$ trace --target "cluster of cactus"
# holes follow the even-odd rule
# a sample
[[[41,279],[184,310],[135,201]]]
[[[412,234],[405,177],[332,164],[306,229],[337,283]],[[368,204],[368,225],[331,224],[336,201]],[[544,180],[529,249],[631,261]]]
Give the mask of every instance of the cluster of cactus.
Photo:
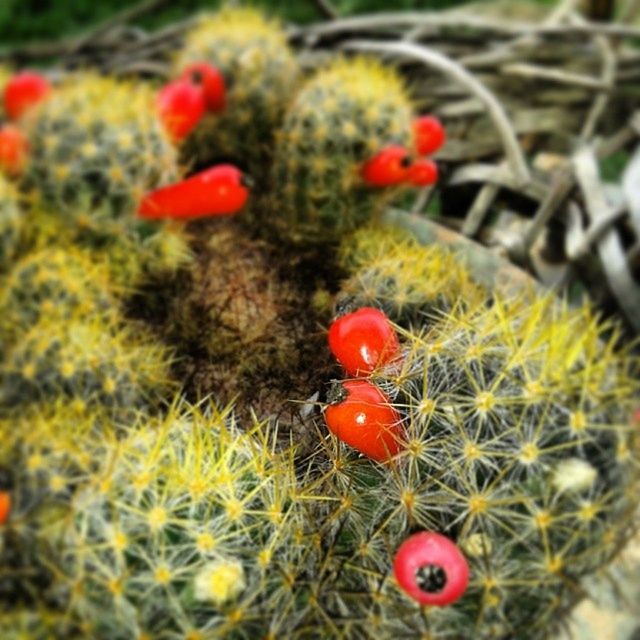
[[[390,146],[410,150],[416,147],[412,100],[397,71],[370,59],[337,57],[305,80],[280,26],[251,9],[228,8],[199,20],[174,62],[178,74],[191,63],[213,63],[227,83],[226,109],[205,115],[178,149],[189,166],[232,159],[259,179],[257,198],[241,222],[201,223],[185,228],[144,221],[134,214],[142,196],[178,176],[177,151],[156,119],[150,87],[82,73],[69,78],[24,118],[32,150],[23,180],[29,216],[20,217],[13,188],[0,178],[0,269],[5,269],[0,305],[0,494],[11,493],[11,511],[0,515],[0,635],[4,638],[277,638],[543,638],[583,594],[582,580],[609,562],[632,533],[640,474],[638,434],[630,419],[639,392],[637,357],[625,348],[614,324],[603,323],[585,306],[575,309],[531,291],[510,299],[480,286],[451,251],[421,245],[407,233],[379,225],[378,217],[407,181],[368,182],[362,165]],[[333,305],[388,316],[398,349],[393,358],[359,376],[384,399],[395,446],[383,463],[368,458],[324,430],[316,407],[337,367],[330,363],[324,326]],[[448,606],[420,606],[394,576],[394,556],[410,534],[424,530],[443,534],[462,552],[470,568],[470,582],[460,600]],[[298,406],[295,430],[282,415],[286,405]],[[327,424],[330,406],[344,400],[328,397],[324,407]],[[173,361],[166,341],[177,348]]]
[[[391,142],[412,147],[412,121],[413,107],[408,94],[398,74],[377,62],[363,59],[339,59],[319,71],[300,88],[288,109],[276,143],[272,177],[273,199],[271,206],[273,220],[264,220],[265,224],[274,223],[277,234],[296,243],[336,242],[349,232],[382,213],[398,189],[376,189],[365,183],[360,172],[364,162]]]
[[[297,60],[287,43],[284,31],[276,21],[268,19],[255,9],[227,7],[215,14],[201,16],[197,25],[188,35],[184,46],[175,59],[174,66],[178,74],[191,63],[206,62],[215,65],[223,75],[227,87],[225,109],[220,113],[206,115],[185,142],[182,150],[184,161],[198,166],[207,166],[213,162],[223,160],[237,162],[263,184],[272,155],[275,134],[281,123],[288,103],[295,89],[300,69]]]
[[[609,562],[635,531],[635,493],[640,483],[637,430],[630,420],[640,388],[637,378],[637,357],[615,348],[620,335],[597,319],[587,306],[572,311],[552,298],[531,294],[505,301],[495,294],[491,305],[462,298],[445,311],[431,309],[420,327],[399,330],[404,344],[401,358],[373,372],[371,377],[401,417],[401,451],[387,467],[357,457],[336,442],[326,443],[327,464],[320,491],[335,495],[335,507],[324,514],[329,540],[320,564],[341,577],[326,596],[325,614],[335,631],[351,637],[412,637],[543,638],[583,594],[582,579]],[[414,530],[435,530],[451,537],[464,552],[471,567],[471,582],[463,598],[453,606],[423,609],[404,595],[391,575],[393,555],[404,539]],[[349,593],[349,616],[337,625],[338,616]],[[436,249],[414,248],[415,256],[428,260]],[[373,255],[372,266],[381,258]]]

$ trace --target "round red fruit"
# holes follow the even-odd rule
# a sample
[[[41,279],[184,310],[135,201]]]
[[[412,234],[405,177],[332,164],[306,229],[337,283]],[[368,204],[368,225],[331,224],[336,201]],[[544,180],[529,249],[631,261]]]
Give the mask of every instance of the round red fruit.
[[[415,145],[418,155],[428,155],[436,152],[443,146],[446,140],[446,133],[444,128],[440,121],[435,117],[426,115],[416,118],[413,123]]]
[[[207,110],[214,112],[220,111],[224,109],[226,101],[226,91],[224,78],[218,69],[214,66],[205,62],[191,64],[184,69],[181,79],[189,81],[195,85],[202,88],[204,98]]]
[[[15,126],[10,124],[6,124],[0,127],[0,170],[12,177],[20,176],[25,166],[27,159],[29,146],[26,136]]]
[[[408,180],[412,185],[421,187],[430,186],[436,183],[438,179],[438,168],[436,164],[433,160],[425,158],[419,158],[414,161],[408,170]]]
[[[4,525],[8,521],[11,510],[12,503],[11,496],[9,492],[4,490],[0,490],[0,525]]]
[[[368,185],[376,187],[386,187],[400,184],[407,180],[407,170],[411,162],[411,159],[406,149],[400,145],[389,145],[383,149],[365,163],[362,168],[362,178]]]
[[[23,71],[11,77],[7,83],[4,90],[4,109],[7,117],[14,120],[19,118],[31,108],[46,99],[51,94],[52,88],[48,80],[40,74],[28,71]]]
[[[169,83],[162,88],[157,98],[157,111],[161,122],[174,142],[178,142],[187,137],[200,121],[205,111],[205,100],[202,87],[194,85],[190,81],[178,80]]]
[[[412,535],[403,542],[396,553],[393,566],[394,574],[399,585],[409,596],[423,605],[448,606],[458,600],[466,591],[469,581],[469,566],[463,554],[454,542],[441,534],[423,531]]]
[[[386,315],[380,310],[370,307],[364,307],[354,312],[345,314],[334,321],[329,329],[328,338],[331,351],[348,375],[355,377],[366,376],[378,368],[398,358],[400,354],[400,345],[396,332]]]
[[[384,463],[402,450],[403,432],[400,415],[389,402],[384,393],[374,385],[364,380],[352,380],[334,384],[329,393],[330,404],[325,408],[325,420],[330,431],[339,439],[369,458]]]

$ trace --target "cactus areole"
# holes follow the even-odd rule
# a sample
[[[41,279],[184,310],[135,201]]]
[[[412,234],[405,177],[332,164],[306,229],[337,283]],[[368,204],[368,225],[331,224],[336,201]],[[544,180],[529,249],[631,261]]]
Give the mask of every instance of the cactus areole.
[[[396,554],[394,562],[394,574],[399,585],[410,597],[424,605],[447,606],[458,600],[465,593],[469,580],[469,567],[466,560],[460,550],[449,538],[435,532],[420,532],[411,536],[402,543]]]

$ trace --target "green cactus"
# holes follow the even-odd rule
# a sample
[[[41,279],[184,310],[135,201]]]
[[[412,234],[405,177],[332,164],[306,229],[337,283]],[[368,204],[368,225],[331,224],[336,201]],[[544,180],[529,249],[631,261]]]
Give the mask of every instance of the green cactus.
[[[31,147],[29,165],[24,177],[24,183],[62,215],[71,210],[78,209],[115,218],[129,216],[145,192],[177,177],[176,153],[154,114],[153,89],[143,84],[120,81],[89,74],[78,74],[67,79],[63,86],[57,88],[54,96],[28,115],[25,123]]]
[[[273,177],[275,194],[269,214],[274,220],[264,219],[263,224],[274,223],[279,235],[301,243],[335,242],[360,225],[379,216],[399,188],[377,188],[366,185],[361,176],[361,167],[366,160],[391,143],[403,144],[410,150],[412,146],[412,105],[400,78],[394,70],[369,59],[338,59],[305,83],[297,94],[288,110],[276,144]]]
[[[423,323],[427,317],[437,310],[444,311],[463,299],[466,305],[473,306],[486,298],[487,293],[473,281],[467,269],[463,267],[450,251],[435,245],[423,246],[408,232],[394,227],[369,225],[348,236],[340,247],[339,262],[349,275],[349,279],[342,283],[341,294],[338,298],[337,306],[375,306],[381,308],[391,320],[405,326]]]
[[[22,225],[22,219],[19,208],[17,194],[14,188],[0,172],[0,271],[6,269],[10,264],[16,253]]]
[[[507,302],[496,295],[493,305],[457,306],[419,331],[403,331],[405,346],[402,366],[376,372],[372,380],[386,391],[403,418],[406,443],[393,464],[376,465],[329,441],[325,446],[330,462],[321,491],[333,492],[337,506],[325,512],[318,532],[327,537],[324,555],[318,561],[334,579],[319,596],[323,616],[348,637],[505,638],[544,638],[583,594],[581,581],[611,560],[632,533],[640,478],[638,439],[629,419],[640,390],[636,377],[638,362],[629,350],[615,351],[619,337],[614,327],[600,322],[587,306],[572,311],[552,299],[531,295]],[[454,539],[465,554],[471,567],[471,582],[463,598],[450,607],[421,608],[399,590],[391,571],[393,556],[403,540],[416,530],[436,530]],[[349,617],[338,622],[341,603],[349,597]]]
[[[4,65],[0,65],[0,92],[3,93],[7,82],[11,76],[12,72],[9,68]],[[5,119],[4,105],[2,100],[0,100],[0,119]]]
[[[64,396],[93,405],[105,405],[115,412],[132,411],[156,402],[171,385],[168,371],[170,359],[165,348],[123,326],[118,318],[98,317],[60,322],[44,317],[27,331],[19,342],[8,350],[0,374],[0,406],[15,408],[51,397]]]
[[[107,272],[104,268],[93,263],[85,253],[72,249],[51,248],[30,254],[17,263],[8,276],[0,297],[0,342],[7,344],[13,342],[42,319],[66,321],[95,313],[108,313],[114,309]]]
[[[0,617],[0,633],[3,640],[54,640],[61,637],[67,640],[79,640],[83,637],[73,627],[65,615],[57,611],[43,608],[37,610],[29,609],[15,610]]]
[[[66,571],[71,595],[70,608],[91,629],[91,638],[113,640],[139,638],[281,637],[280,631],[295,622],[291,615],[291,576],[295,575],[298,547],[292,543],[292,532],[298,529],[292,460],[288,453],[273,453],[273,440],[264,426],[254,422],[241,434],[229,410],[202,409],[175,404],[166,417],[155,424],[141,424],[101,460],[92,482],[76,495],[74,514],[67,527],[62,565]]]
[[[30,607],[59,608],[67,595],[64,586],[57,578],[55,560],[59,557],[62,525],[70,513],[73,493],[91,478],[91,471],[105,446],[110,446],[117,434],[106,411],[86,407],[82,401],[69,402],[68,398],[58,398],[53,403],[29,406],[15,416],[0,420],[0,436],[3,446],[0,452],[0,487],[11,494],[12,505],[8,521],[0,530],[0,617],[7,606],[13,611],[19,606]],[[37,622],[35,618],[27,620],[29,624]]]
[[[297,61],[287,43],[283,28],[274,20],[267,19],[255,9],[226,7],[217,13],[203,16],[187,37],[184,47],[175,60],[175,70],[178,74],[190,63],[207,62],[216,66],[224,76],[227,87],[226,106],[223,112],[207,115],[185,142],[182,155],[185,161],[203,168],[221,159],[238,163],[256,179],[263,180],[268,173],[267,168],[273,153],[274,134],[281,123],[287,105],[295,89],[299,69]]]

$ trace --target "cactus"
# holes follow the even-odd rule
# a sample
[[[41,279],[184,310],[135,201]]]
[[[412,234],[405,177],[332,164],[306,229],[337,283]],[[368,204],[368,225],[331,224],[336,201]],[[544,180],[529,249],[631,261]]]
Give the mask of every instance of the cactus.
[[[0,65],[0,96],[4,94],[4,90],[7,82],[12,74],[10,69],[4,65]],[[6,116],[4,111],[4,107],[3,100],[0,100],[0,119],[4,120]]]
[[[366,185],[361,176],[361,167],[366,160],[391,143],[404,144],[409,150],[412,146],[412,106],[401,80],[394,70],[368,59],[338,59],[306,82],[298,92],[288,110],[276,144],[273,177],[275,194],[270,213],[279,235],[299,243],[335,242],[360,225],[378,216],[397,192],[397,188],[377,188]]]
[[[151,279],[175,273],[190,260],[191,254],[188,244],[188,234],[184,228],[170,223],[153,225],[138,222],[132,218],[116,220],[111,219],[104,210],[73,210],[62,216],[55,210],[36,205],[30,213],[30,224],[23,227],[22,244],[24,249],[36,252],[53,244],[69,248],[77,247],[91,253],[91,259],[105,267],[118,294],[138,289]]]
[[[227,87],[225,108],[221,113],[207,114],[186,141],[182,151],[184,160],[200,168],[221,160],[229,160],[241,164],[249,174],[260,180],[265,179],[273,150],[274,135],[281,123],[287,105],[294,90],[299,71],[297,62],[287,43],[283,28],[274,20],[267,19],[255,9],[226,7],[214,14],[203,16],[188,36],[184,47],[175,60],[175,69],[178,74],[190,63],[207,62],[216,66],[224,76]]]
[[[70,403],[67,398],[59,398],[50,404],[30,405],[14,417],[6,417],[0,421],[0,435],[3,445],[0,455],[0,476],[3,489],[10,492],[12,505],[8,522],[0,528],[0,612],[9,604],[12,611],[18,606],[50,609],[59,608],[66,596],[64,586],[56,577],[55,560],[59,555],[60,535],[62,524],[71,511],[73,493],[91,478],[91,470],[104,447],[117,436],[106,410],[88,408],[81,400]],[[39,616],[23,620],[35,625],[39,620]]]
[[[64,85],[58,88],[53,97],[27,116],[26,128],[31,147],[29,165],[24,177],[26,186],[34,190],[61,214],[74,209],[94,212],[98,216],[102,209],[108,217],[116,218],[130,215],[140,198],[146,191],[173,180],[177,174],[175,151],[154,116],[153,92],[149,86],[110,79],[88,74],[78,74],[67,79]]]
[[[137,427],[102,460],[92,482],[76,494],[74,514],[66,531],[66,549],[61,559],[69,582],[70,606],[80,620],[92,628],[91,638],[115,640],[136,637],[279,637],[282,629],[296,621],[290,612],[292,576],[296,570],[298,547],[292,543],[292,532],[298,529],[292,461],[288,452],[274,453],[268,429],[255,421],[241,434],[229,410],[205,410],[176,403],[162,421]]]
[[[58,638],[65,638],[65,640],[80,640],[83,636],[73,629],[65,615],[57,611],[41,608],[37,610],[29,609],[16,610],[4,615],[0,618],[0,635],[5,640],[50,640]]]
[[[117,318],[105,318],[73,319],[68,322],[51,321],[45,316],[27,331],[19,342],[8,350],[0,375],[0,406],[11,408],[61,395],[93,405],[105,405],[117,413],[125,410],[130,412],[154,403],[171,386],[168,375],[169,357],[166,349],[139,335],[134,336],[131,329],[122,327]]]
[[[93,263],[86,254],[73,249],[66,251],[60,248],[51,248],[28,255],[16,264],[9,274],[0,297],[0,338],[3,343],[11,343],[42,319],[66,321],[95,313],[108,313],[113,306],[108,277],[105,269]]]
[[[11,184],[10,185],[1,173],[0,175],[0,271],[6,269],[10,264],[16,253],[19,240],[22,221],[18,203],[17,194]]]
[[[322,491],[333,491],[338,507],[326,511],[318,533],[326,539],[325,556],[318,561],[337,577],[319,596],[325,617],[337,621],[341,601],[349,597],[349,617],[339,629],[348,637],[509,638],[514,637],[543,638],[582,595],[581,580],[609,562],[631,534],[640,474],[637,436],[629,418],[638,396],[637,359],[629,350],[616,351],[619,336],[613,326],[599,321],[587,306],[572,310],[554,300],[530,295],[509,302],[496,296],[492,305],[457,305],[420,331],[405,331],[404,364],[376,372],[372,379],[386,391],[403,418],[403,450],[389,466],[375,465],[327,442],[329,462]],[[471,565],[471,584],[462,599],[451,607],[423,609],[400,591],[390,571],[394,553],[408,535],[418,529],[440,531],[456,541]]]
[[[337,303],[338,307],[351,306],[355,307],[376,306],[382,309],[391,320],[404,326],[422,323],[437,310],[446,312],[455,303],[464,300],[466,304],[472,306],[484,300],[487,293],[473,281],[467,269],[463,267],[451,252],[439,246],[422,246],[410,233],[393,227],[370,225],[359,230],[344,241],[340,248],[339,264],[349,273],[349,278],[343,283]]]

